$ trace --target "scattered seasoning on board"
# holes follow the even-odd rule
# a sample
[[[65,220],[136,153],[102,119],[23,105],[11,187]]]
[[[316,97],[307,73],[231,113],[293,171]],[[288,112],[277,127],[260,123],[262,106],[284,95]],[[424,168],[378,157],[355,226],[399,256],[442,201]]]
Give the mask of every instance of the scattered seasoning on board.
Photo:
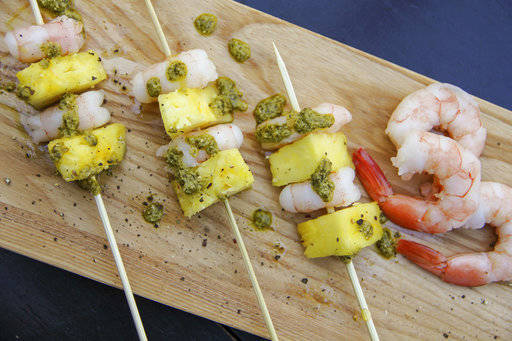
[[[236,62],[242,63],[249,59],[251,55],[251,50],[249,44],[241,40],[234,38],[232,38],[228,43],[228,47],[230,54]]]
[[[275,94],[260,101],[256,106],[253,112],[253,115],[255,119],[257,124],[259,124],[265,121],[282,115],[284,107],[287,101],[284,95],[280,94]]]
[[[164,211],[164,207],[161,203],[157,202],[150,202],[145,208],[142,213],[142,215],[145,221],[149,223],[154,224],[156,225],[161,219],[163,215]]]
[[[389,228],[383,228],[383,234],[382,238],[378,241],[376,243],[377,248],[379,252],[384,258],[389,259],[395,257],[397,252],[396,249],[396,245],[397,241],[400,237],[400,233],[397,232],[393,233]]]
[[[252,217],[252,221],[255,227],[259,230],[265,230],[270,229],[270,226],[272,222],[272,214],[268,211],[264,210],[260,208],[254,211]]]
[[[217,18],[215,15],[208,13],[204,13],[200,15],[194,20],[194,25],[199,34],[206,36],[208,36],[212,34],[215,30],[217,26]]]

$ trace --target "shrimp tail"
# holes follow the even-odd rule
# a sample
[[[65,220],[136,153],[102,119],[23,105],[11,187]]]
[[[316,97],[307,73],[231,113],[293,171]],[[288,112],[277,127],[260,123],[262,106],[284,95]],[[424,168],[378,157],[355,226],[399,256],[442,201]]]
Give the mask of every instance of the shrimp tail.
[[[397,243],[396,251],[412,262],[426,270],[442,278],[447,266],[447,258],[439,252],[424,245],[408,240],[400,239]]]
[[[381,202],[390,196],[394,194],[391,185],[378,165],[367,152],[362,148],[360,148],[353,153],[353,160],[356,170],[357,176],[372,199],[378,202]]]

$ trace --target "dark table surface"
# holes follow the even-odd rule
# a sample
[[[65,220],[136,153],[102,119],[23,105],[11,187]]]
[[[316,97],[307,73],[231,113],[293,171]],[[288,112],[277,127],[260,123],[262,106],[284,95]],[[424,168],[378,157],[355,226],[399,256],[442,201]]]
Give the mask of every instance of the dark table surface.
[[[469,1],[377,0],[336,1],[328,0],[245,0],[240,2],[385,59],[438,80],[458,85],[470,93],[512,110],[512,68],[509,63],[512,52],[512,1],[506,0]],[[122,291],[13,253],[0,249],[0,303],[3,307],[0,316],[0,340],[69,340],[136,340],[136,333],[132,325],[130,314]],[[137,302],[149,338],[153,340],[179,338],[183,340],[260,340],[260,338],[137,296]]]

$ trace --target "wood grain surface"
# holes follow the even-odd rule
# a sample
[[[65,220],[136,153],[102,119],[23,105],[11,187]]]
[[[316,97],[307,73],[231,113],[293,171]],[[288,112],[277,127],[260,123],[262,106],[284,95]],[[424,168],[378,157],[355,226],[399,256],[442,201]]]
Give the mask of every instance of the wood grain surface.
[[[399,179],[389,160],[396,150],[383,132],[389,115],[404,96],[431,83],[431,79],[231,1],[153,0],[171,48],[175,53],[194,48],[204,48],[216,64],[219,73],[237,81],[250,105],[247,112],[236,116],[235,122],[246,134],[241,151],[255,176],[254,188],[230,199],[279,336],[283,339],[304,340],[365,339],[368,335],[343,264],[335,258],[309,260],[304,257],[295,225],[307,219],[306,215],[284,213],[278,205],[279,189],[271,186],[268,165],[255,140],[252,110],[259,99],[284,90],[273,55],[271,41],[275,40],[290,72],[300,104],[304,106],[313,106],[326,101],[346,106],[353,114],[353,121],[344,128],[351,150],[362,145],[374,156],[399,192],[417,194],[419,179],[406,183]],[[163,162],[154,156],[157,148],[168,140],[156,105],[144,105],[142,114],[134,114],[132,101],[119,84],[110,79],[99,86],[107,92],[107,107],[113,113],[113,121],[124,123],[129,128],[127,157],[111,177],[103,176],[104,198],[133,289],[137,294],[266,337],[266,330],[236,244],[235,246],[222,203],[212,206],[190,220],[183,217],[168,181]],[[19,126],[17,112],[2,104],[0,108],[0,150],[3,156],[0,168],[0,246],[119,288],[120,283],[96,208],[91,196],[59,178],[44,148],[33,148]],[[371,246],[362,251],[354,262],[378,331],[383,339],[441,339],[445,336],[460,339],[511,339],[512,288],[505,284],[494,284],[472,289],[448,285],[399,256],[393,261],[383,260]],[[107,58],[116,54],[147,65],[164,59],[143,1],[77,1],[76,5],[83,16],[88,36],[86,45]],[[479,99],[489,134],[483,157],[483,179],[512,185],[512,112]],[[437,237],[400,230],[408,239],[419,240],[448,253],[488,250],[495,237],[491,228],[475,231],[460,230]],[[35,22],[27,2],[2,0],[0,4],[0,33]],[[165,204],[165,216],[157,230],[141,218],[142,204],[150,194]],[[210,12],[219,16],[219,25],[213,37],[202,37],[193,29],[193,19],[202,12]],[[243,64],[238,64],[229,57],[226,44],[232,36],[247,41],[252,47],[252,58]],[[260,206],[269,209],[274,215],[273,231],[255,232],[249,221],[251,213]],[[11,58],[3,41],[0,46],[0,73],[3,80],[11,79],[23,65]],[[280,253],[276,244],[283,246],[285,251]],[[7,186],[3,178],[13,181]]]

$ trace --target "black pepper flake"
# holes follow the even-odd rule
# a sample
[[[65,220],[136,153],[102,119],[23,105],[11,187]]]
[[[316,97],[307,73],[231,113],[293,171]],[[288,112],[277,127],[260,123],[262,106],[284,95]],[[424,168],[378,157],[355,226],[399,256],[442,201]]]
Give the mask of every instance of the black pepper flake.
[[[183,281],[185,280],[185,277],[181,277],[180,280]]]
[[[277,261],[282,257],[279,255],[277,255],[273,258]]]
[[[241,313],[241,309],[238,309],[237,312],[237,314],[240,314]]]
[[[204,200],[204,199],[202,196],[199,200],[199,202],[203,202]]]
[[[106,244],[103,244],[103,247],[105,250],[109,248],[108,247]]]
[[[91,78],[93,81],[97,79],[97,77],[93,76]]]
[[[206,247],[207,245],[207,239],[203,239],[202,243],[202,247]]]
[[[58,238],[56,237],[55,236],[53,240],[56,242],[57,242]]]
[[[212,183],[209,183],[206,188],[209,189],[212,185]]]
[[[308,283],[308,279],[307,278],[304,278],[300,281],[304,284],[307,284]]]
[[[447,333],[443,333],[443,337],[446,338],[450,337],[449,336]]]
[[[359,225],[362,225],[363,223],[363,219],[360,219],[355,222]]]

